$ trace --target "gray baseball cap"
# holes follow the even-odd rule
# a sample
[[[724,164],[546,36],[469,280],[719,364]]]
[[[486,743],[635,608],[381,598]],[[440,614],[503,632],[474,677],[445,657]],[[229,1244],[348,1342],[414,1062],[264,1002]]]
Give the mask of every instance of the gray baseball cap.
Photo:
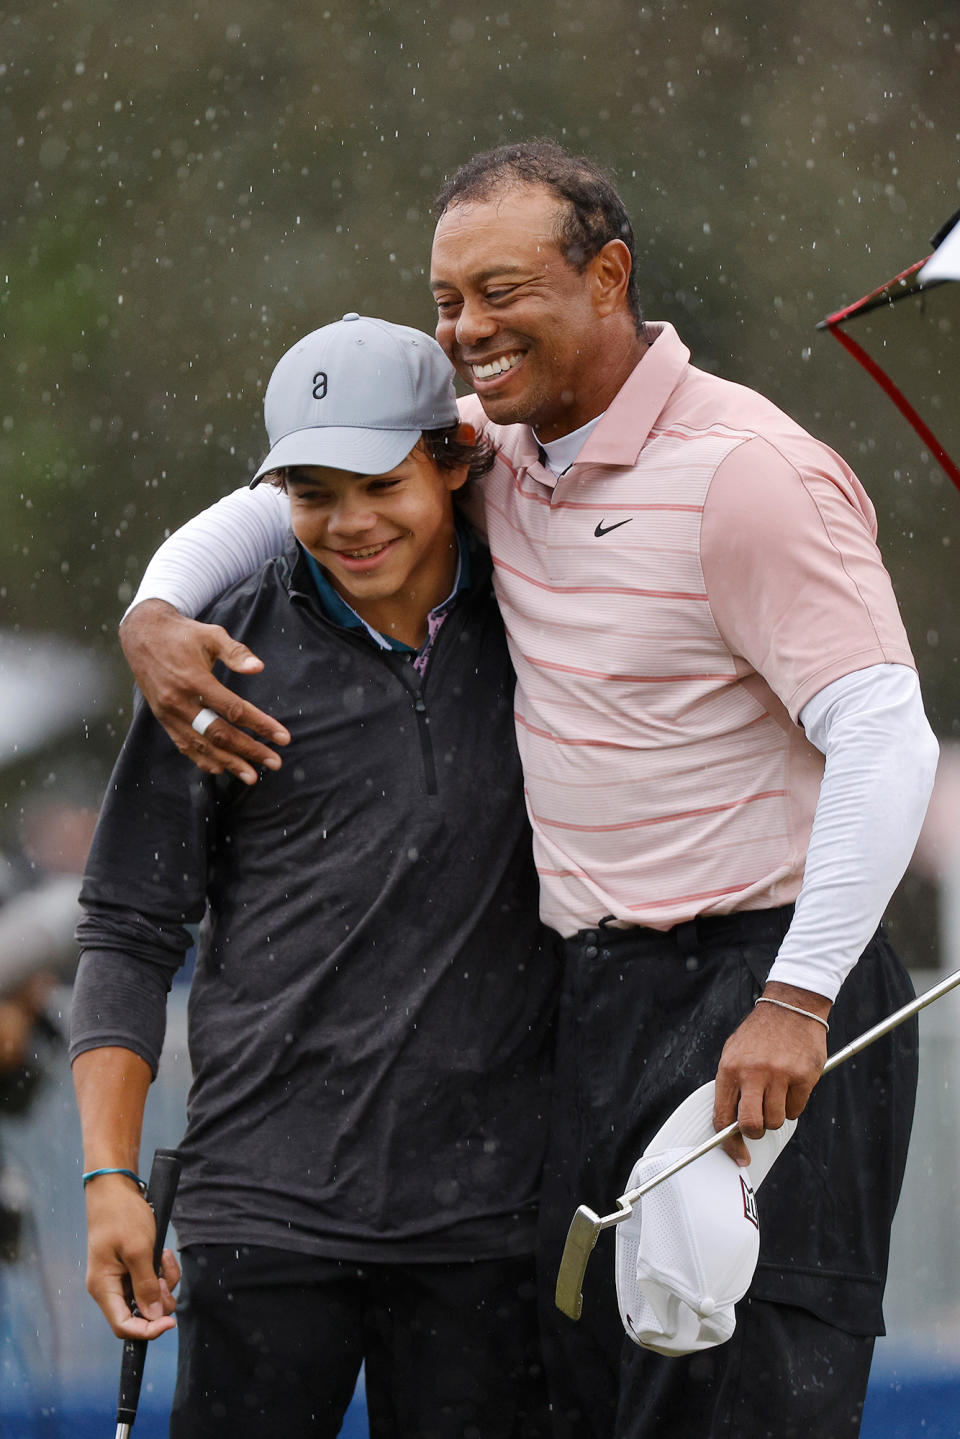
[[[249,485],[253,488],[270,471],[291,466],[322,466],[363,474],[387,473],[409,454],[424,431],[458,423],[453,368],[436,341],[424,332],[349,312],[340,320],[308,334],[287,351],[275,367],[265,393],[264,408],[266,429],[271,448]]]

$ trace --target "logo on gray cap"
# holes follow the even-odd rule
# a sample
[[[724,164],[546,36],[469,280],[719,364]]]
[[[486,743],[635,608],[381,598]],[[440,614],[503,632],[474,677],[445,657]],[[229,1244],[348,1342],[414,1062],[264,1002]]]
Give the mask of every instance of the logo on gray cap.
[[[366,474],[387,473],[406,457],[424,430],[447,427],[458,422],[452,367],[433,337],[413,329],[350,312],[339,321],[310,333],[288,350],[275,367],[264,396],[265,421],[271,448],[250,484],[255,485],[271,470],[294,466],[320,466]]]

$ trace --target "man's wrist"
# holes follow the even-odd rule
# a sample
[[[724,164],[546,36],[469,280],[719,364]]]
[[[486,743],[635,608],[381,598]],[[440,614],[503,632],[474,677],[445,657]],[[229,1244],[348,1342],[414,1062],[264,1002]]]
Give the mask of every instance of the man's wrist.
[[[828,1019],[832,1008],[832,1000],[817,992],[780,982],[775,981],[766,983],[762,992],[764,998],[778,1001],[814,1015],[825,1023]]]
[[[158,616],[165,614],[182,618],[182,612],[171,602],[160,597],[147,595],[143,597],[135,597],[121,619],[119,627],[121,631],[136,612],[139,619],[148,618],[152,614]]]

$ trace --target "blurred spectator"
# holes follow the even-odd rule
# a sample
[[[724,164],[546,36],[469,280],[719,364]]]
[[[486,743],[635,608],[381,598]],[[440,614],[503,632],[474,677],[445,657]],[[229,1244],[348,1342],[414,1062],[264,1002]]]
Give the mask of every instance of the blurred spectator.
[[[97,810],[93,807],[66,800],[44,797],[25,806],[22,824],[22,851],[33,870],[49,875],[60,874],[82,875],[97,819]]]
[[[96,820],[96,810],[67,800],[44,798],[26,806],[22,824],[22,851],[16,858],[6,860],[0,878],[0,1001],[15,995],[32,976],[46,975],[56,982],[69,983],[73,977],[78,951],[72,934],[80,912],[77,894]]]
[[[0,999],[0,1118],[25,1113],[34,1097],[43,1074],[43,1065],[39,1055],[60,1037],[45,1015],[46,1004],[55,982],[49,973],[38,973],[25,980],[16,991]],[[26,1214],[26,1196],[22,1182],[7,1173],[0,1148],[0,1265],[17,1260]]]
[[[37,1422],[31,1433],[48,1433],[43,1398],[53,1379],[52,1341],[39,1347],[26,1342],[31,1332],[51,1334],[49,1323],[38,1324],[22,1312],[23,1295],[44,1291],[41,1259],[35,1240],[31,1187],[24,1174],[6,1160],[4,1131],[10,1120],[26,1114],[62,1048],[63,1036],[46,1012],[53,990],[72,981],[78,953],[72,933],[80,913],[77,895],[96,816],[96,811],[64,801],[44,799],[24,813],[21,853],[11,858],[0,857],[0,1389],[20,1416],[28,1412]],[[23,1282],[32,1270],[33,1285]]]
[[[0,907],[0,1001],[14,999],[32,979],[46,976],[50,983],[70,983],[76,965],[77,949],[72,933],[81,913],[77,899],[80,881],[79,873],[46,876],[30,888],[15,895]]]

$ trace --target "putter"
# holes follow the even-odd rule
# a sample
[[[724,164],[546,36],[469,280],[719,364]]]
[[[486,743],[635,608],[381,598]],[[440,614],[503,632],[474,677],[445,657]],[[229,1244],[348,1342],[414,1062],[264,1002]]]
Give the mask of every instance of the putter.
[[[582,1287],[588,1262],[601,1231],[621,1223],[631,1215],[634,1204],[650,1190],[739,1132],[738,1124],[733,1122],[675,1161],[642,1185],[621,1195],[614,1212],[601,1216],[585,1205],[579,1206],[570,1225],[559,1267],[555,1293],[555,1306],[571,1320],[579,1320],[582,1312]],[[888,1033],[960,983],[960,969],[859,1036],[828,1058],[821,1073],[826,1074]]]
[[[155,1214],[156,1234],[153,1259],[155,1271],[159,1273],[161,1256],[180,1174],[180,1159],[175,1150],[158,1148],[155,1152],[145,1196]],[[117,1407],[115,1439],[128,1439],[136,1418],[148,1341],[128,1339],[124,1340]],[[134,1314],[139,1314],[134,1300],[130,1306]]]

